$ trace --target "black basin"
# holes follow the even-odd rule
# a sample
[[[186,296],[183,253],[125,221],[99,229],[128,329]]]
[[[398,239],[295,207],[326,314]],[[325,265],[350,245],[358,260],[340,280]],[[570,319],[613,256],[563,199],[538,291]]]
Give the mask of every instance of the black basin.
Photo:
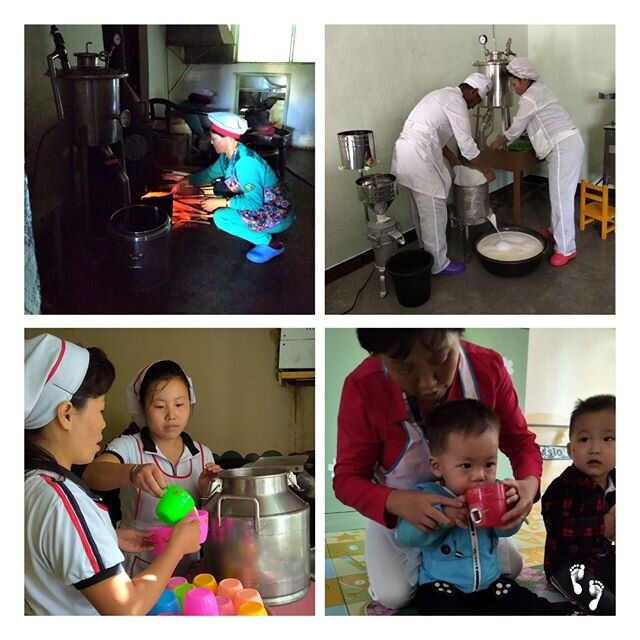
[[[536,238],[542,243],[542,250],[533,257],[522,260],[506,261],[496,260],[488,257],[479,252],[477,248],[478,243],[487,236],[497,234],[493,228],[478,235],[475,240],[474,245],[474,250],[484,268],[491,273],[504,277],[518,277],[527,275],[533,272],[542,260],[548,246],[547,240],[538,231],[517,225],[499,227],[501,231],[514,231],[527,234]]]

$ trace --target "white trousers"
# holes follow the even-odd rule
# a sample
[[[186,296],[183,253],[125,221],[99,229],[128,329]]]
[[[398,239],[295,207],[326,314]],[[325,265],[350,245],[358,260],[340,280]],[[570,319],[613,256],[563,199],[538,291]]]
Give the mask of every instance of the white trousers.
[[[446,268],[450,263],[447,254],[446,232],[448,219],[445,199],[437,198],[414,191],[409,189],[409,198],[412,221],[416,230],[419,246],[433,255],[434,259],[432,273],[436,274]]]
[[[401,546],[395,538],[395,530],[387,528],[373,521],[368,521],[365,542],[365,557],[370,586],[369,593],[374,600],[389,608],[398,609],[406,605],[411,599],[417,587],[420,562],[420,549]],[[498,542],[498,556],[501,572],[514,579],[519,575],[523,565],[522,558],[512,542],[507,538],[500,538]]]
[[[575,193],[579,181],[584,153],[584,145],[580,134],[574,134],[558,143],[545,159],[548,163],[549,191],[551,206],[551,225],[556,245],[555,251],[567,256],[576,250],[575,235]]]

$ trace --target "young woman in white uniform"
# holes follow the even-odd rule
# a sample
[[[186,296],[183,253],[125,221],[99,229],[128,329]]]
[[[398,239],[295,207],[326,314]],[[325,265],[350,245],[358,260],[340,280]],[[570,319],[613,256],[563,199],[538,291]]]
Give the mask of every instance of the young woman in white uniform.
[[[177,363],[168,360],[153,363],[138,372],[127,388],[127,402],[130,413],[139,430],[132,434],[122,435],[109,443],[102,454],[84,470],[83,478],[92,489],[103,491],[119,488],[123,527],[146,528],[165,525],[157,519],[155,512],[159,499],[168,485],[183,487],[194,499],[197,507],[206,495],[210,480],[220,471],[209,448],[200,442],[194,442],[185,431],[190,416],[191,406],[196,400],[191,380]],[[151,553],[142,551],[126,555],[126,570],[132,577],[144,570],[155,559]],[[176,575],[186,575],[199,555],[184,556],[176,570]]]
[[[446,146],[453,135],[456,140],[461,154],[482,171],[489,182],[495,179],[495,172],[484,163],[472,135],[467,111],[478,105],[491,89],[491,80],[482,74],[474,73],[457,87],[448,87],[428,93],[410,113],[394,146],[391,168],[399,183],[409,189],[411,212],[420,247],[424,247],[434,258],[432,274],[453,275],[464,271],[464,263],[451,262],[447,256],[446,230],[447,226],[447,211],[446,202],[451,183],[451,176],[444,163],[444,156],[452,166],[462,163]]]
[[[25,342],[25,583],[24,602],[26,614],[49,615],[146,614],[157,601],[174,569],[184,554],[199,549],[199,524],[188,520],[176,525],[169,543],[142,575],[132,581],[123,569],[123,552],[147,549],[146,532],[132,529],[114,530],[105,506],[71,470],[71,466],[87,464],[96,454],[105,424],[102,414],[106,394],[114,379],[114,368],[102,351],[95,348],[85,349],[46,333]]]
[[[539,81],[539,75],[530,61],[523,57],[515,57],[507,65],[510,86],[520,97],[518,110],[510,128],[490,145],[492,149],[497,149],[516,139],[526,130],[538,158],[548,160],[549,193],[551,204],[551,232],[545,229],[543,234],[555,243],[555,250],[549,261],[552,266],[561,267],[577,257],[575,238],[575,195],[580,176],[584,154],[584,144],[579,131],[567,112],[550,89]]]

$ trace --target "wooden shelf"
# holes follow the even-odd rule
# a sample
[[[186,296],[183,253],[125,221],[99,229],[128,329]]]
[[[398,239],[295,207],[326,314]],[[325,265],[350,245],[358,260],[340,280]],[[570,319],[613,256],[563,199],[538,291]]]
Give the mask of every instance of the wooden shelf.
[[[311,382],[315,380],[315,370],[302,370],[298,371],[294,370],[278,370],[278,379],[279,383]]]

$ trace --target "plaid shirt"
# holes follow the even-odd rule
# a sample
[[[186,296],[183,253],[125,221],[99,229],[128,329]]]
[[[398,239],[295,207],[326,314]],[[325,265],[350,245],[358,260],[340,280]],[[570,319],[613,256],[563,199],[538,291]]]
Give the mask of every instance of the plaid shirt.
[[[615,561],[615,546],[604,538],[604,515],[615,503],[615,489],[606,493],[601,487],[572,465],[552,482],[542,497],[542,513],[547,533],[545,547],[544,568],[547,578],[559,570],[563,570],[569,565],[579,561],[593,571],[597,571],[599,565],[604,562]],[[615,484],[615,468],[609,475],[610,484]]]

